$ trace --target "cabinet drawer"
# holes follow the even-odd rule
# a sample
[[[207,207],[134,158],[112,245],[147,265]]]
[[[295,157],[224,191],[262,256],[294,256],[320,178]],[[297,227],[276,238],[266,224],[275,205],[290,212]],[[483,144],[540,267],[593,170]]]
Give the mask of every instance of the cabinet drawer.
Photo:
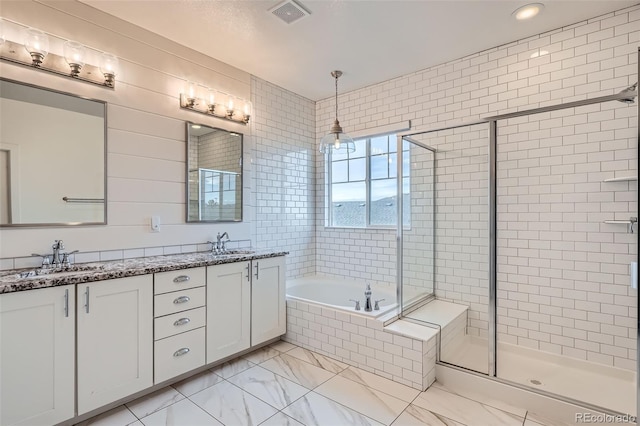
[[[158,317],[175,313],[203,306],[205,305],[205,286],[181,291],[173,292],[155,296],[154,299],[154,317]]]
[[[202,307],[161,317],[154,320],[154,332],[155,340],[158,340],[205,326],[206,316],[205,308]]]
[[[206,275],[204,266],[199,268],[193,268],[174,271],[162,272],[154,274],[154,293],[155,295],[186,289],[203,286],[206,284],[205,277]]]
[[[183,333],[154,342],[154,368],[155,376],[154,383],[159,383],[204,365],[205,361],[205,327]]]

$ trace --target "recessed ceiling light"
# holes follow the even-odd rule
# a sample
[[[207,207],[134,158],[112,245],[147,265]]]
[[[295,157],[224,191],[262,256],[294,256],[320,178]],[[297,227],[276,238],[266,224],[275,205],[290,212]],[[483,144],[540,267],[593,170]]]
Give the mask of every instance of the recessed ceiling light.
[[[532,18],[538,14],[544,7],[544,5],[540,3],[532,3],[523,6],[515,10],[512,15],[518,20],[524,20]]]

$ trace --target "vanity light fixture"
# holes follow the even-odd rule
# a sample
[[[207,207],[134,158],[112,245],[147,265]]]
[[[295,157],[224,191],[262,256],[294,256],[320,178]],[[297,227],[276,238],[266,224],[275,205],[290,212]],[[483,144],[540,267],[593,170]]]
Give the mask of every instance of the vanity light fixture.
[[[49,35],[39,29],[26,27],[0,18],[0,59],[15,64],[44,71],[109,88],[115,88],[115,78],[118,73],[118,58],[112,54],[99,52],[93,55],[87,55],[89,49],[78,41],[63,40],[62,54],[51,53]],[[98,56],[101,55],[102,59],[99,66],[88,64],[86,62],[88,56]],[[16,41],[8,38],[13,34],[21,35],[22,40]],[[7,28],[15,25],[18,29],[12,32]]]
[[[329,133],[323,137],[320,143],[319,151],[323,153],[327,153],[332,150],[335,152],[355,152],[356,149],[355,144],[352,138],[343,132],[343,130],[338,120],[338,78],[343,74],[342,71],[336,70],[331,72],[331,74],[335,79],[335,109],[336,117],[334,122],[330,129]]]
[[[49,51],[49,40],[47,35],[43,32],[34,28],[28,28],[24,30],[24,46],[26,50],[32,58],[32,65],[35,67],[39,67]]]
[[[80,71],[84,65],[84,57],[86,49],[81,43],[74,41],[66,41],[63,46],[63,48],[65,59],[69,65],[71,70],[71,75],[76,78],[79,75]]]
[[[119,63],[118,58],[114,55],[104,52],[106,53],[102,53],[101,58],[100,70],[104,77],[104,85],[110,87],[114,87],[115,83],[115,78],[119,70]]]
[[[512,15],[518,20],[525,20],[530,19],[534,17],[540,13],[545,6],[541,3],[532,3],[520,7],[514,11]]]
[[[241,123],[248,124],[250,120],[252,109],[252,105],[250,101],[219,91],[213,88],[198,84],[192,81],[186,81],[180,95],[180,108],[186,109],[219,118]]]

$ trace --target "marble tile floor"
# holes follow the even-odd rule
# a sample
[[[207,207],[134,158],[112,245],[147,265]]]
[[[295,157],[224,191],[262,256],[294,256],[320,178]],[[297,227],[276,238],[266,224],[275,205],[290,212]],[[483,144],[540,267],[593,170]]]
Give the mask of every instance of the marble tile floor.
[[[433,425],[446,426],[548,426],[533,420],[524,409],[509,406],[487,399],[488,405],[457,395],[437,383],[426,391],[422,392],[283,341],[271,345],[121,406],[81,423],[82,426],[150,426],[163,425],[186,426],[215,425],[238,426],[314,426],[390,425],[397,426]]]

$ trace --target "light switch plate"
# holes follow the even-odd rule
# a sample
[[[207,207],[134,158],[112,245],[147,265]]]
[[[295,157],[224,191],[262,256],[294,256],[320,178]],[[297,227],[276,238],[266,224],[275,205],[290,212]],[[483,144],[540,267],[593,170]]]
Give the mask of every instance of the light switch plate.
[[[151,231],[154,232],[160,232],[160,217],[158,216],[152,216],[151,219]]]

